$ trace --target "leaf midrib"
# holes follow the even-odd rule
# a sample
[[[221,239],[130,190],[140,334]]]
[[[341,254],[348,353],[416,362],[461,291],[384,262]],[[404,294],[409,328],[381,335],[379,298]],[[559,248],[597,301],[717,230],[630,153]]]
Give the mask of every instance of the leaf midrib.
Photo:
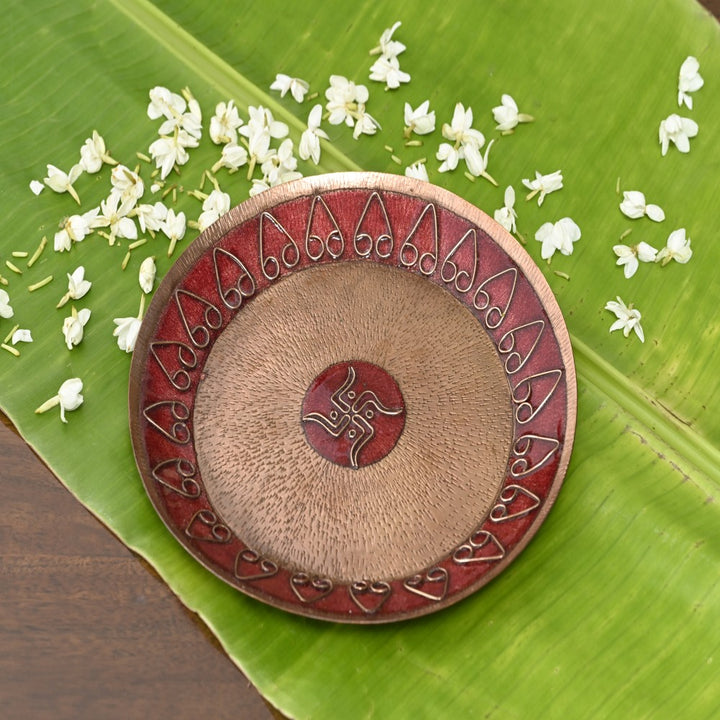
[[[647,434],[640,433],[649,443],[654,435],[667,449],[660,456],[668,462],[683,463],[678,467],[690,478],[688,463],[701,472],[704,478],[693,472],[691,481],[711,497],[720,483],[720,450],[690,426],[679,420],[670,409],[622,374],[578,337],[570,333],[579,381],[588,384],[615,403],[642,425]],[[137,26],[218,91],[220,97],[233,98],[240,106],[262,105],[270,109],[274,116],[286,123],[299,134],[305,129],[304,124],[281,104],[222,59],[148,0],[110,0],[111,4]],[[318,172],[355,171],[364,170],[335,146],[325,142],[323,149],[323,159],[318,166]]]

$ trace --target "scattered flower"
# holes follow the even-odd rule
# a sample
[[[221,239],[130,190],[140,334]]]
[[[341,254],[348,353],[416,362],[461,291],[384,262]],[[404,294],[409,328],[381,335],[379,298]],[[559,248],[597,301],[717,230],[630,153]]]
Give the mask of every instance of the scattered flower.
[[[289,132],[287,124],[275,120],[270,110],[262,106],[255,107],[251,106],[249,110],[249,122],[238,130],[247,140],[249,162],[248,179],[250,179],[256,165],[264,163],[272,153],[270,146],[271,140],[285,138]]]
[[[536,170],[536,176],[535,180],[523,179],[522,182],[531,192],[526,196],[526,200],[532,199],[535,195],[539,193],[538,202],[538,206],[542,205],[546,195],[563,187],[563,177],[561,171],[559,170],[544,176]]]
[[[608,301],[605,306],[605,309],[615,314],[617,319],[610,327],[609,332],[622,329],[623,335],[627,338],[633,329],[641,342],[644,342],[644,333],[640,324],[641,314],[637,309],[634,309],[632,303],[627,307],[618,295],[616,301]]]
[[[305,81],[299,78],[294,78],[282,73],[277,73],[274,81],[270,86],[270,90],[278,90],[283,98],[289,92],[298,103],[302,103],[306,94],[309,89],[309,84]]]
[[[565,217],[555,223],[547,222],[542,225],[535,234],[535,239],[542,243],[541,257],[546,260],[551,258],[557,249],[564,255],[570,255],[573,251],[573,243],[577,242],[581,237],[581,233],[580,229],[574,221],[569,217]]]
[[[156,267],[154,257],[148,256],[141,264],[139,270],[139,284],[142,290],[146,294],[152,293],[152,291],[156,275]]]
[[[481,154],[479,148],[474,145],[465,145],[463,149],[464,153],[464,157],[468,170],[473,177],[483,177],[497,187],[497,182],[486,171],[490,149],[494,143],[494,140],[491,140],[486,147],[484,155]]]
[[[117,343],[119,348],[127,353],[132,353],[134,349],[141,325],[144,308],[145,294],[141,295],[140,309],[137,317],[128,317],[114,318],[113,322],[115,323],[116,327],[112,334],[117,338]]]
[[[29,185],[30,188],[34,195],[39,195],[44,189],[45,185],[41,182],[37,180],[32,180]]]
[[[112,158],[107,152],[105,142],[96,130],[93,130],[92,137],[86,140],[80,151],[81,159],[79,164],[86,173],[93,174],[99,172],[103,164],[116,165],[117,161]]]
[[[513,132],[515,127],[520,123],[532,122],[535,119],[530,115],[523,113],[519,113],[518,107],[514,99],[509,94],[503,94],[501,98],[501,105],[492,109],[493,116],[497,124],[496,129],[500,131],[504,134],[509,134]]]
[[[70,216],[63,221],[61,228],[54,236],[54,248],[55,252],[70,251],[73,242],[81,242],[91,232],[97,221],[97,217],[99,212],[99,208],[93,208],[93,209],[81,215],[74,215]]]
[[[253,178],[251,187],[249,190],[249,196],[252,197],[270,188],[268,181],[264,178]]]
[[[427,181],[429,181],[427,170],[424,162],[418,161],[407,167],[405,169],[404,173],[406,177]]]
[[[457,147],[468,145],[475,146],[479,148],[483,146],[485,141],[483,133],[478,130],[472,128],[473,120],[473,112],[471,107],[465,109],[462,103],[457,103],[455,107],[451,123],[444,123],[442,129],[442,134],[445,138],[454,142]]]
[[[661,145],[661,153],[664,157],[667,152],[670,142],[674,143],[679,151],[683,153],[688,153],[690,149],[689,139],[698,135],[698,124],[692,119],[681,117],[673,113],[660,123],[659,130],[659,141]]]
[[[271,152],[261,166],[264,178],[270,187],[302,177],[302,174],[296,171],[297,161],[293,154],[293,143],[290,138],[286,138],[276,151]]]
[[[396,57],[406,50],[406,46],[402,43],[396,40],[392,40],[392,36],[397,28],[401,25],[400,21],[394,23],[392,27],[384,30],[380,38],[379,45],[369,51],[371,55],[382,55],[388,57]]]
[[[4,290],[0,288],[0,317],[7,319],[13,317],[14,313],[13,309],[10,304],[9,294]]]
[[[685,228],[680,228],[670,233],[666,242],[666,246],[659,251],[655,260],[663,266],[667,265],[672,260],[682,264],[687,263],[692,256],[691,239],[686,237],[686,232]]]
[[[75,164],[67,174],[52,164],[47,164],[47,176],[43,182],[54,191],[58,193],[68,192],[79,205],[80,201],[79,197],[73,186],[74,183],[82,173],[82,168],[80,164]]]
[[[353,138],[357,140],[361,134],[366,134],[371,135],[375,134],[380,125],[370,114],[365,111],[364,104],[358,107],[353,134]]]
[[[679,72],[678,85],[678,107],[684,103],[691,110],[693,106],[693,100],[689,93],[694,92],[701,88],[704,84],[704,80],[699,73],[699,62],[694,56],[688,56],[682,64]]]
[[[144,193],[144,183],[138,174],[124,165],[118,165],[111,171],[111,183],[114,194],[118,194],[123,204],[128,204],[128,210],[134,206]]]
[[[30,343],[34,341],[31,335],[31,331],[28,329],[18,329],[13,333],[11,341],[12,345],[15,345],[19,342]]]
[[[645,197],[643,193],[639,191],[623,191],[623,200],[619,206],[623,214],[632,219],[636,219],[646,215],[652,220],[656,222],[662,222],[665,218],[664,211],[658,205],[652,204],[646,204]]]
[[[413,132],[418,135],[423,135],[431,133],[435,130],[436,123],[435,112],[429,110],[429,100],[426,100],[414,110],[407,101],[404,106],[404,121],[405,127],[404,136],[407,140]]]
[[[84,279],[85,270],[83,266],[79,266],[72,274],[67,274],[68,280],[68,291],[61,299],[56,307],[60,309],[68,300],[72,299],[76,300],[82,298],[91,289],[92,283]]]
[[[220,168],[224,167],[228,169],[230,173],[236,172],[242,166],[248,163],[248,152],[243,146],[237,145],[234,141],[224,145],[222,151],[220,160],[213,165],[212,171],[217,172]]]
[[[328,135],[320,127],[322,112],[322,105],[316,104],[312,109],[308,115],[307,128],[302,134],[298,150],[299,157],[304,160],[312,159],[315,165],[319,164],[321,151],[320,139],[329,140]]]
[[[196,141],[200,139],[202,115],[199,105],[187,88],[183,90],[183,96],[171,92],[167,88],[158,86],[152,89],[149,94],[150,102],[147,111],[148,116],[152,119],[166,118],[158,130],[158,134],[162,136],[179,135],[186,134]]]
[[[220,217],[230,211],[231,201],[229,194],[225,193],[218,189],[211,192],[204,201],[202,207],[203,211],[198,218],[198,228],[201,232],[211,225]]]
[[[400,69],[399,62],[396,56],[387,56],[383,55],[371,65],[369,78],[374,81],[386,83],[386,89],[397,89],[401,83],[407,83],[411,81],[411,76]]]
[[[177,241],[181,240],[184,236],[186,231],[186,217],[183,211],[176,214],[174,210],[169,209],[167,215],[160,228],[170,241],[167,256],[171,256],[175,248]]]
[[[618,258],[616,264],[623,267],[624,276],[628,279],[634,275],[639,266],[639,262],[655,262],[658,250],[645,242],[640,242],[638,245],[630,246],[620,244],[613,246],[613,250]]]
[[[78,345],[82,341],[84,333],[84,327],[87,323],[91,315],[90,309],[84,308],[78,312],[73,305],[71,315],[65,318],[62,330],[68,350],[72,350],[73,347]]]
[[[498,184],[486,172],[488,154],[492,143],[489,144],[484,156],[479,152],[485,142],[484,133],[472,128],[473,112],[471,108],[465,109],[462,103],[456,103],[451,123],[445,123],[442,128],[442,136],[454,143],[441,143],[436,154],[436,158],[441,161],[439,173],[455,170],[461,158],[465,161],[469,171],[473,176],[480,176],[484,177],[494,184]]]
[[[148,150],[157,168],[160,169],[160,177],[163,181],[176,166],[179,167],[185,165],[189,159],[189,154],[186,149],[197,147],[198,141],[194,138],[184,131],[179,131],[170,136],[162,136],[156,140],[149,146]]]
[[[60,416],[63,423],[67,423],[64,412],[76,410],[83,402],[83,396],[81,393],[83,389],[83,382],[78,378],[71,378],[62,383],[56,395],[45,402],[35,410],[36,415],[42,413],[58,405],[60,406]]]
[[[356,140],[360,134],[374,134],[379,126],[376,120],[365,111],[365,104],[369,97],[369,93],[365,85],[357,85],[346,78],[338,75],[330,75],[330,86],[325,92],[327,101],[326,108],[329,114],[328,121],[331,125],[345,124],[350,128],[360,123],[360,128],[355,128],[353,135]]]
[[[160,230],[162,223],[166,218],[168,209],[162,202],[159,201],[153,204],[142,204],[135,207],[131,214],[137,217],[142,232],[149,232],[154,238],[154,233]]]
[[[494,219],[509,232],[513,233],[516,232],[516,222],[517,214],[514,207],[516,197],[513,186],[508,186],[505,191],[504,198],[504,206],[494,211]]]
[[[135,199],[131,197],[121,203],[121,194],[112,191],[108,198],[102,201],[100,205],[100,213],[95,221],[96,227],[105,227],[109,228],[108,238],[110,245],[114,244],[116,238],[137,239],[137,228],[132,218],[128,217],[128,214],[135,204]]]
[[[234,101],[230,100],[227,104],[223,102],[216,104],[215,114],[211,119],[209,132],[211,140],[216,144],[237,143],[237,130],[242,126],[243,121],[239,116],[238,111],[234,104]]]

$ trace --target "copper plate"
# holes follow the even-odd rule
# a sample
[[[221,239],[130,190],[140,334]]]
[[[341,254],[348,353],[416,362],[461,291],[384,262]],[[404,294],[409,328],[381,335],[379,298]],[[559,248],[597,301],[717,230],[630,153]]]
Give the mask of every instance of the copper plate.
[[[438,610],[474,592],[503,570],[529,542],[554,502],[569,463],[576,415],[575,373],[570,344],[561,313],[541,273],[518,243],[488,216],[455,195],[427,183],[397,176],[347,173],[313,177],[266,191],[237,207],[201,235],[177,261],[156,292],[143,323],[134,354],[130,382],[130,423],[135,456],[145,487],[158,513],[183,546],[216,575],[253,597],[289,611],[327,620],[366,623],[405,619]]]

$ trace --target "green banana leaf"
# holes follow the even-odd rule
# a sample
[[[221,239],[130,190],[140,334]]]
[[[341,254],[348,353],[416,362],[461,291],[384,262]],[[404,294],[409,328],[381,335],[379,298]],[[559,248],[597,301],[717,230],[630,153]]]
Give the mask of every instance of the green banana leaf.
[[[717,242],[720,128],[720,28],[707,12],[690,0],[414,2],[201,2],[197,0],[79,0],[69,3],[9,0],[0,34],[0,174],[2,178],[0,268],[16,316],[0,320],[0,340],[16,323],[32,331],[35,343],[19,346],[20,358],[0,351],[0,407],[71,492],[131,548],[148,560],[189,608],[200,614],[232,658],[273,705],[296,718],[377,717],[718,717],[720,709],[716,664],[720,663],[720,516],[715,498],[720,480],[720,375],[714,354],[720,335],[720,247]],[[369,86],[368,110],[383,126],[377,135],[354,140],[347,127],[322,125],[330,134],[319,168],[301,163],[304,174],[353,169],[401,172],[385,145],[406,165],[425,156],[431,179],[490,212],[502,205],[504,188],[511,183],[517,191],[518,229],[538,263],[541,245],[532,238],[540,224],[570,215],[583,231],[572,255],[541,264],[568,321],[578,369],[579,408],[575,452],[561,495],[535,540],[507,570],[479,593],[438,614],[383,627],[342,626],[289,615],[247,598],[208,574],[172,538],[148,502],[134,464],[127,427],[127,383],[130,358],[115,345],[113,317],[136,315],[140,296],[136,273],[144,256],[156,255],[160,276],[168,269],[167,240],[151,239],[120,269],[129,244],[90,236],[66,254],[51,251],[58,221],[78,208],[67,194],[31,194],[28,181],[44,177],[47,162],[68,170],[94,128],[103,135],[114,158],[132,167],[138,163],[149,187],[150,167],[135,157],[155,139],[158,125],[145,115],[150,87],[190,88],[201,104],[206,127],[216,103],[233,99],[247,118],[247,106],[263,104],[288,125],[296,144],[310,108],[267,89],[278,71],[306,79],[321,101],[331,72]],[[457,101],[473,107],[476,127],[495,140],[487,169],[499,183],[470,182],[461,170],[440,175],[434,155]],[[628,227],[634,232],[626,241],[662,247],[671,230],[685,227],[695,253],[688,264],[643,265],[629,281],[616,265],[612,247]],[[66,289],[65,275],[82,264],[94,287],[76,306],[93,309],[82,344],[68,352],[60,330],[70,307],[54,309]],[[400,64],[413,80],[391,92],[367,78],[381,31],[402,20],[395,37],[408,45]],[[693,118],[701,128],[688,153],[660,153],[658,123],[673,112]],[[438,129],[417,148],[403,145],[403,105],[427,99],[438,116]],[[36,416],[33,411],[69,377],[83,378],[85,403],[61,424],[56,411]],[[646,341],[607,332],[614,317],[602,308],[617,295],[641,309]],[[626,219],[618,210],[620,188],[640,191],[666,211],[665,223]],[[697,56],[705,83],[690,110],[677,108],[677,71],[687,55]],[[536,120],[506,137],[495,131],[491,111],[507,92]],[[562,169],[565,188],[548,196],[542,206],[524,200],[521,179]],[[220,153],[206,137],[174,182],[192,190]],[[76,181],[83,211],[95,206],[109,191],[109,169]],[[247,178],[221,170],[217,178],[236,204],[248,196]],[[44,234],[51,243],[31,268],[10,253],[34,251]],[[176,206],[196,218],[201,204],[182,192]],[[31,293],[26,288],[50,275],[53,282]],[[8,259],[24,272],[19,276],[4,264]]]

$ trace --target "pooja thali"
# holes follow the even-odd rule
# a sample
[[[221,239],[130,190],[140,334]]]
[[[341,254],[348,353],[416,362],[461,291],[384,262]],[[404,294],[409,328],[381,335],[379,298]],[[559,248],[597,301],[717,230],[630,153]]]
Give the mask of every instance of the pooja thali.
[[[451,193],[423,181],[374,173],[342,173],[299,180],[262,193],[232,210],[199,237],[176,262],[154,295],[134,351],[130,388],[130,423],[136,462],[150,498],[169,530],[206,568],[247,594],[285,610],[332,621],[374,623],[407,619],[441,609],[473,593],[502,571],[530,541],[554,502],[567,469],[573,440],[576,410],[575,372],[569,340],[561,312],[541,272],[513,237],[481,211]]]

